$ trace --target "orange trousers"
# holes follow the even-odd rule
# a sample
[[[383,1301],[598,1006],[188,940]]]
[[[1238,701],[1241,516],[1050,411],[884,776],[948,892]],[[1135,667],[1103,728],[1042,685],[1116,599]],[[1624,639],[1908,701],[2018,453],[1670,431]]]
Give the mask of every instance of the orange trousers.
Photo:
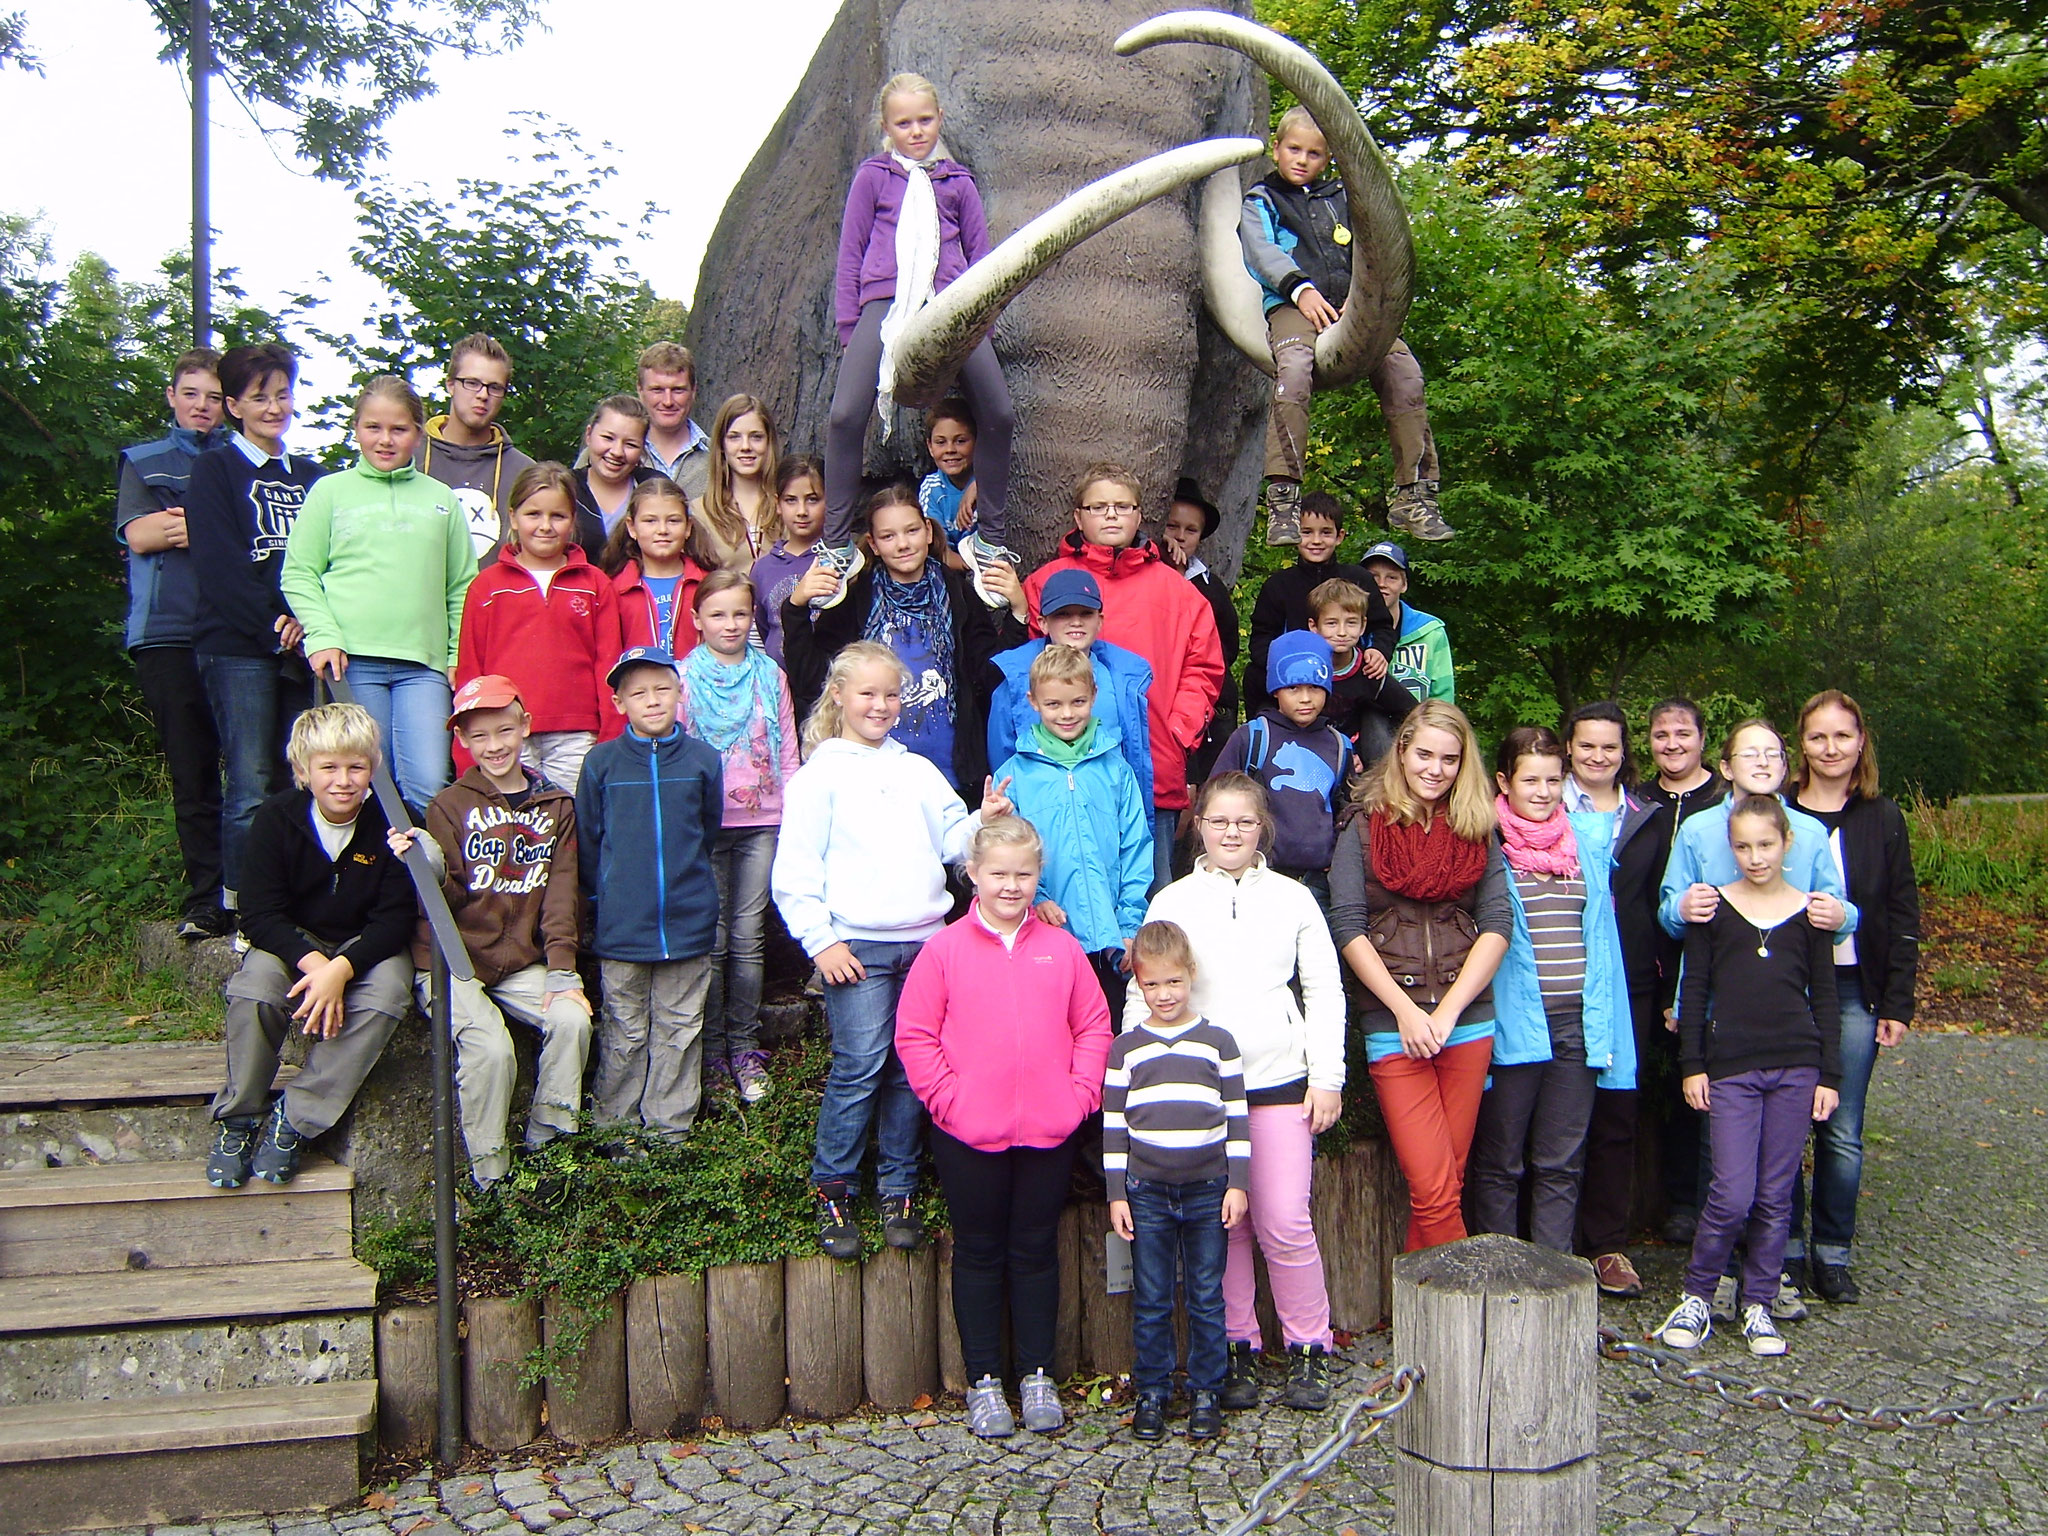
[[[1369,1068],[1396,1156],[1410,1189],[1411,1211],[1404,1252],[1462,1239],[1467,1235],[1461,1210],[1463,1179],[1491,1060],[1491,1036],[1442,1050],[1435,1057],[1418,1059],[1399,1054],[1373,1063]]]

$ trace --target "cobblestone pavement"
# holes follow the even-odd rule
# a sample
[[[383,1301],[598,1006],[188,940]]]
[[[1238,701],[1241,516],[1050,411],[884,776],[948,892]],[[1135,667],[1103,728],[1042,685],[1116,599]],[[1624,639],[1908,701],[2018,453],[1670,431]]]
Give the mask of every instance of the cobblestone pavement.
[[[1194,1453],[1178,1437],[1154,1449],[1134,1444],[1114,1411],[1083,1412],[1061,1436],[978,1443],[947,1410],[746,1436],[617,1448],[574,1463],[408,1482],[333,1520],[217,1523],[210,1536],[539,1536],[680,1536],[684,1533],[997,1536],[1207,1532],[1230,1520],[1271,1468],[1327,1434],[1333,1415],[1309,1419],[1277,1409],[1237,1417],[1220,1445]],[[2048,1381],[2048,1192],[2039,1151],[2048,1135],[2048,1042],[1919,1036],[1883,1061],[1872,1104],[1858,1272],[1867,1298],[1862,1307],[1825,1309],[1791,1331],[1793,1351],[1784,1361],[1753,1362],[1737,1343],[1713,1339],[1702,1356],[1752,1379],[1874,1403],[1989,1396]],[[2048,1531],[2048,1447],[2042,1415],[1982,1427],[1887,1433],[1805,1424],[1656,1384],[1641,1367],[1606,1362],[1601,1371],[1601,1529],[1626,1536],[1654,1533]],[[1281,1531],[1370,1533],[1390,1526],[1388,1448],[1373,1441],[1350,1454]],[[1605,1310],[1606,1319],[1638,1336],[1667,1306],[1681,1266],[1677,1250],[1652,1248],[1643,1267],[1653,1295]],[[1381,1333],[1358,1340],[1339,1378],[1340,1392],[1368,1378],[1388,1345]],[[157,1536],[209,1536],[193,1526]]]

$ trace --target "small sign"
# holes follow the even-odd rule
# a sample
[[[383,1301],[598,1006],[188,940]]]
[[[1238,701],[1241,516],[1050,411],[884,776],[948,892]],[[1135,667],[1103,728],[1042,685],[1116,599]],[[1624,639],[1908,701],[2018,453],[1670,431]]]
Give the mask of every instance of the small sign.
[[[1127,1293],[1133,1290],[1132,1243],[1112,1230],[1106,1234],[1105,1254],[1106,1264],[1106,1291],[1111,1295]]]

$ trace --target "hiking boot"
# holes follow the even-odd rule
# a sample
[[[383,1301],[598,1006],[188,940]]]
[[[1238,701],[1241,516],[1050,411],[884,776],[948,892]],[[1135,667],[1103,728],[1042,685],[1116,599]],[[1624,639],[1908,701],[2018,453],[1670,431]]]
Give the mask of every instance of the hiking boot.
[[[1739,1301],[1739,1284],[1735,1276],[1724,1275],[1717,1280],[1710,1310],[1712,1321],[1731,1325],[1736,1320]]]
[[[1002,1382],[992,1375],[984,1375],[967,1393],[968,1428],[975,1437],[989,1439],[1010,1437],[1016,1430],[1015,1419],[1005,1397]]]
[[[1779,1322],[1795,1322],[1805,1320],[1809,1315],[1809,1309],[1802,1293],[1806,1265],[1803,1259],[1788,1261],[1788,1268],[1781,1273],[1778,1292],[1768,1305],[1771,1318]]]
[[[1299,503],[1300,487],[1296,480],[1270,480],[1265,489],[1265,505],[1267,517],[1266,542],[1268,546],[1291,546],[1300,544],[1301,532]]]
[[[220,1189],[236,1189],[242,1187],[250,1176],[252,1159],[259,1137],[259,1120],[249,1117],[237,1117],[216,1122],[216,1138],[205,1169],[209,1186]]]
[[[978,529],[968,533],[957,546],[957,552],[967,564],[975,592],[990,609],[999,610],[1009,606],[1009,599],[988,586],[986,578],[997,565],[1008,565],[1014,573],[1020,563],[1019,558],[1003,545],[984,539]]]
[[[1625,1254],[1617,1252],[1599,1255],[1592,1261],[1599,1291],[1603,1294],[1618,1297],[1636,1297],[1642,1293],[1642,1285],[1639,1274]]]
[[[1168,1401],[1164,1393],[1147,1392],[1139,1394],[1131,1423],[1133,1437],[1145,1441],[1158,1441],[1164,1439],[1166,1434],[1165,1414]]]
[[[1328,1351],[1321,1345],[1287,1345],[1288,1380],[1277,1401],[1279,1405],[1304,1411],[1317,1412],[1327,1409],[1331,1400],[1330,1368]]]
[[[1259,1405],[1261,1391],[1258,1370],[1258,1350],[1250,1341],[1229,1340],[1225,1382],[1218,1396],[1219,1406],[1226,1410],[1237,1411],[1254,1408]]]
[[[829,1257],[840,1261],[860,1258],[862,1246],[860,1234],[851,1217],[849,1192],[844,1181],[833,1180],[819,1186],[815,1192],[818,1203],[818,1238],[821,1251]]]
[[[1712,1334],[1713,1318],[1708,1302],[1687,1293],[1652,1334],[1653,1339],[1669,1348],[1687,1350],[1698,1348]]]
[[[1665,1243],[1688,1245],[1692,1242],[1697,1229],[1698,1213],[1694,1208],[1674,1207],[1667,1216],[1659,1234]]]
[[[176,928],[176,935],[180,940],[191,942],[227,937],[235,931],[235,915],[214,903],[202,903],[186,908]]]
[[[272,1113],[264,1122],[261,1138],[252,1158],[250,1170],[255,1177],[276,1185],[288,1184],[297,1174],[304,1137],[289,1123],[285,1114],[284,1099],[281,1094],[274,1102]]]
[[[1787,1343],[1773,1322],[1770,1309],[1763,1304],[1751,1304],[1744,1310],[1742,1318],[1742,1332],[1752,1355],[1760,1357],[1783,1356],[1787,1351]]]
[[[888,1246],[911,1251],[919,1246],[925,1235],[923,1223],[914,1210],[913,1196],[907,1195],[885,1196],[878,1201],[881,1215],[884,1239]]]
[[[1417,480],[1405,486],[1396,486],[1387,500],[1387,525],[1390,531],[1405,534],[1425,542],[1444,542],[1454,537],[1455,531],[1442,517],[1437,507],[1435,483]]]
[[[833,593],[810,599],[810,607],[815,611],[822,611],[837,606],[845,597],[853,580],[866,565],[866,558],[855,542],[839,548],[820,544],[813,547],[814,564],[829,569],[840,577],[840,583]]]
[[[1858,1304],[1861,1298],[1860,1290],[1847,1265],[1818,1260],[1811,1264],[1812,1288],[1817,1295],[1832,1304]]]
[[[744,1051],[731,1058],[729,1066],[741,1103],[751,1106],[760,1102],[769,1096],[772,1090],[772,1082],[766,1070],[768,1053],[757,1049]]]
[[[1064,1412],[1059,1402],[1057,1385],[1042,1368],[1026,1376],[1019,1384],[1024,1428],[1035,1433],[1048,1433],[1060,1429],[1065,1423]]]
[[[1193,1393],[1186,1433],[1189,1440],[1208,1440],[1218,1438],[1223,1430],[1223,1414],[1218,1401],[1219,1393],[1199,1390]]]

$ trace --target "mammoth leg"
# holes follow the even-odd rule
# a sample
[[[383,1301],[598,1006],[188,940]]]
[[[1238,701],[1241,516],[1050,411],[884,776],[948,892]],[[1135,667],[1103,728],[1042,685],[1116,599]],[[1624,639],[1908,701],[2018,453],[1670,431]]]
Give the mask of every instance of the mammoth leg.
[[[1303,476],[1304,455],[1310,424],[1310,403],[1315,357],[1315,329],[1292,304],[1280,304],[1268,315],[1268,334],[1276,370],[1276,381],[1268,424],[1265,472],[1267,478],[1299,482]]]
[[[1012,443],[1016,424],[1015,408],[992,344],[985,336],[969,355],[960,372],[958,384],[971,405],[975,418],[974,474],[977,491],[975,518],[984,542],[1005,544],[1005,516],[1011,470]]]
[[[875,407],[882,353],[880,329],[890,301],[878,298],[863,306],[855,329],[842,352],[829,412],[825,461],[827,511],[821,538],[828,547],[841,548],[849,544],[861,489],[868,424]]]
[[[1394,481],[1397,486],[1437,478],[1436,455],[1426,409],[1423,375],[1418,362],[1402,340],[1396,339],[1384,357],[1368,371],[1368,380],[1380,404],[1394,461]]]

